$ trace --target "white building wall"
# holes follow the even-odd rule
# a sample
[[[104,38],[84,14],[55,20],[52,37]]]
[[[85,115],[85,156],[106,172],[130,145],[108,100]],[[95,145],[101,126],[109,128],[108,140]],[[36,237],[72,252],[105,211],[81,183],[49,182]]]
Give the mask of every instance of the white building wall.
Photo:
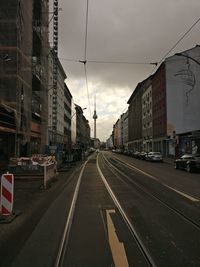
[[[194,131],[200,129],[200,85],[200,67],[197,63],[192,60],[182,56],[177,56],[176,55],[166,59],[166,92],[167,114],[167,123],[168,135],[172,135],[173,130],[178,134]],[[184,55],[189,56],[199,61],[200,57],[200,46],[196,46],[195,48],[182,52]]]

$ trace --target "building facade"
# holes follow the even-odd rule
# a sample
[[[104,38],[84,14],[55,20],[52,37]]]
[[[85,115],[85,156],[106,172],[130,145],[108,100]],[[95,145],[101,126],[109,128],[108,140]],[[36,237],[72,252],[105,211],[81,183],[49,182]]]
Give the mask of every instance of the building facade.
[[[198,45],[193,48],[174,55],[165,59],[154,74],[138,84],[136,88],[133,92],[128,102],[129,106],[128,126],[128,146],[129,150],[140,151],[159,151],[165,156],[169,156],[178,157],[185,153],[200,153],[200,107],[199,103],[200,95],[200,77],[199,73],[200,67],[200,63],[198,60],[200,57],[200,46]]]
[[[153,125],[153,151],[159,151],[163,154],[165,155],[166,153],[166,144],[167,140],[166,127],[166,119],[167,121],[166,114],[166,75],[165,64],[163,63],[152,77],[152,103]]]
[[[166,59],[165,63],[166,73],[166,108],[168,145],[168,153],[179,156],[185,153],[200,153],[200,107],[199,103],[200,95],[200,56],[200,46],[196,44],[196,46]]]
[[[121,115],[121,129],[122,137],[121,135],[122,143],[122,148],[123,150],[127,150],[128,148],[128,109],[126,112]]]
[[[83,114],[83,110],[80,106],[76,105],[76,142],[76,149],[83,151],[86,151],[90,146],[90,130],[89,121],[87,120]]]
[[[31,100],[32,114],[31,123],[30,154],[37,153],[44,153],[47,140],[47,134],[46,130],[48,126],[48,62],[49,64],[48,57],[49,51],[48,47],[49,29],[48,31],[49,7],[49,0],[42,1],[38,0],[33,0],[32,32],[32,91]],[[24,33],[22,33],[21,37],[24,37]],[[22,1],[21,3],[26,2]],[[28,43],[25,45],[28,46]],[[28,145],[28,141],[26,144]]]
[[[134,151],[140,151],[143,149],[142,130],[142,102],[143,86],[142,88],[143,82],[142,82],[137,85],[137,86],[133,92],[127,103],[129,104],[128,111],[129,114],[128,119],[128,149]]]
[[[48,53],[47,49],[48,45],[48,1],[31,0],[25,1],[9,0],[7,1],[1,1],[0,6],[1,13],[0,24],[0,30],[1,34],[0,43],[0,108],[1,112],[0,131],[0,145],[2,152],[8,158],[12,156],[25,156],[36,152],[41,153],[45,147],[47,122],[47,70],[48,63],[47,61]]]
[[[152,104],[152,81],[150,76],[149,79],[146,80],[145,86],[143,91],[142,100],[142,130],[143,146],[143,150],[148,152],[151,151],[152,151],[153,145],[153,127]]]

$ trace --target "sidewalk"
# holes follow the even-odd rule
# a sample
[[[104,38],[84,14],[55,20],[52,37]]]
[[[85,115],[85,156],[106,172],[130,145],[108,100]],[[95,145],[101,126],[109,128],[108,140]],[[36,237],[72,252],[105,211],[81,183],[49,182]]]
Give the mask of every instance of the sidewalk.
[[[69,182],[72,176],[80,167],[82,162],[77,162],[75,165],[68,169],[58,173],[58,176],[52,182],[47,190],[42,189],[43,180],[38,178],[30,179],[32,178],[25,177],[22,179],[15,179],[14,194],[14,213],[18,214],[11,223],[0,223],[0,266],[9,266],[9,262],[4,260],[9,258],[10,262],[15,255],[14,254],[21,247],[35,227],[44,213],[55,199],[56,199],[62,190],[64,184]]]

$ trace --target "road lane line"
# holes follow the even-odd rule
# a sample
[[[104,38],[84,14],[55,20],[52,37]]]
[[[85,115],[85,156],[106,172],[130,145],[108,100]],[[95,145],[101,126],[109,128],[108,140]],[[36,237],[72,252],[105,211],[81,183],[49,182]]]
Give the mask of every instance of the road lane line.
[[[200,200],[191,196],[176,189],[165,184],[163,184],[164,186],[172,190],[181,195],[190,200],[194,202],[199,202]]]
[[[126,165],[135,170],[138,172],[139,172],[145,175],[146,176],[147,176],[152,179],[157,181],[160,182],[160,180],[154,176],[153,176],[150,174],[141,170],[142,169],[139,169],[136,167],[132,165],[121,160],[116,157],[112,156],[115,158],[123,164]]]
[[[155,180],[161,184],[166,187],[183,196],[191,201],[195,202],[199,202],[200,200],[191,196],[176,189],[167,185],[168,184],[163,183],[157,178],[151,175],[150,174],[143,171],[134,166],[131,165],[131,164],[124,162],[116,157],[112,156],[121,162],[123,164],[128,166],[133,169],[134,169],[139,172],[145,175],[154,180]]]

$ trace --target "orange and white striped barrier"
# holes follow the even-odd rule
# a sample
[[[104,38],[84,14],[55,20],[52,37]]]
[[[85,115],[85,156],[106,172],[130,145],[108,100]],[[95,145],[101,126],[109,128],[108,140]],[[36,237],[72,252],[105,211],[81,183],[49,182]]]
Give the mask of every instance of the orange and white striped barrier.
[[[1,194],[0,211],[1,215],[10,215],[12,212],[13,208],[13,204],[14,186],[14,175],[9,173],[5,173],[7,174],[3,174],[1,178]]]

